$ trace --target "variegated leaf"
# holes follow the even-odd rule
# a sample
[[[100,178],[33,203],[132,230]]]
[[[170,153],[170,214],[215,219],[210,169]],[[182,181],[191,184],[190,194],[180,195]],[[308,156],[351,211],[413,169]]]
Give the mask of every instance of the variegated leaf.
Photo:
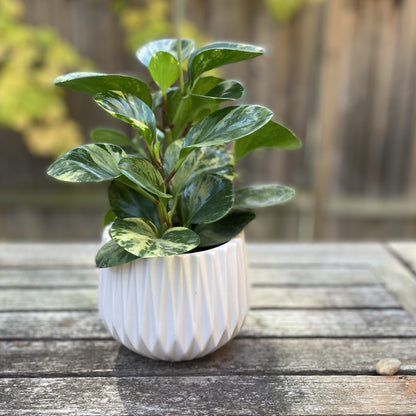
[[[203,77],[199,77],[194,83],[191,89],[191,93],[194,94],[201,95],[205,95],[211,90],[217,86],[217,85],[225,80],[222,78],[217,77],[213,76],[205,76]],[[189,83],[186,84],[189,85]]]
[[[234,152],[237,161],[254,150],[261,148],[297,149],[302,145],[299,139],[287,128],[273,121],[270,121],[259,129],[247,136],[236,141],[234,145]]]
[[[127,263],[134,260],[138,258],[138,257],[128,252],[117,244],[114,240],[110,240],[99,249],[96,256],[95,260],[97,268],[105,268],[112,267]]]
[[[192,110],[191,117],[194,122],[199,120],[217,110],[220,104],[225,101],[239,99],[243,94],[244,90],[242,85],[237,81],[227,80],[219,83],[211,89],[210,89],[203,94],[191,93],[190,96],[192,100]],[[207,78],[215,78],[213,77],[204,77]],[[203,90],[201,87],[199,90]]]
[[[108,193],[109,202],[113,212],[120,218],[139,217],[147,219],[158,225],[158,218],[156,205],[151,201],[130,187],[115,179],[110,185]]]
[[[266,207],[276,205],[288,201],[295,195],[295,191],[291,188],[286,186],[274,184],[264,184],[260,185],[249,186],[235,190],[235,209],[252,209]]]
[[[109,91],[123,91],[124,93],[136,96],[150,106],[152,105],[152,100],[149,88],[147,84],[139,79],[123,75],[85,72],[75,72],[57,77],[54,81],[54,84],[62,87],[95,95],[99,93],[105,93]]]
[[[148,160],[131,156],[121,159],[118,167],[121,172],[129,179],[147,191],[162,198],[171,198],[171,195],[165,193],[165,183],[160,173]]]
[[[218,220],[227,214],[233,206],[234,199],[232,182],[224,177],[214,174],[204,174],[196,177],[191,181],[189,181],[183,193],[182,200],[182,217],[184,224],[203,224],[213,222]]]
[[[121,131],[107,128],[96,128],[90,131],[90,136],[95,143],[107,143],[114,144],[120,146],[132,146],[132,142],[128,136]]]
[[[183,147],[186,148],[209,146],[226,143],[246,136],[261,128],[271,119],[273,115],[272,111],[263,106],[253,105],[228,106],[207,116],[194,125],[186,135]]]
[[[136,55],[142,64],[148,67],[151,59],[154,54],[160,51],[168,52],[168,53],[172,54],[175,58],[179,60],[178,53],[178,39],[161,39],[154,41],[150,42],[144,45],[137,50]],[[181,39],[181,57],[182,61],[188,58],[194,49],[194,43],[192,40],[183,38],[185,39]]]
[[[233,210],[233,209],[225,216],[219,220],[213,223],[197,225],[194,230],[200,237],[200,243],[199,247],[213,247],[224,243],[230,240],[240,233],[255,217],[254,213],[250,211]]]
[[[180,227],[169,228],[161,237],[158,237],[157,230],[154,224],[147,220],[140,218],[127,218],[125,219],[117,219],[114,223],[110,231],[113,239],[122,247],[130,253],[140,257],[160,257],[184,253],[198,246],[199,242],[199,236],[188,228]]]
[[[187,183],[197,176],[206,173],[215,173],[231,180],[234,178],[234,160],[232,154],[225,145],[219,145],[217,146],[197,148],[187,157],[170,182],[169,186],[173,194],[182,193]],[[183,140],[177,140],[169,146],[165,154],[165,174],[167,176],[171,172],[179,158],[180,151],[182,146]]]
[[[199,49],[192,54],[189,60],[188,67],[188,75],[190,80],[192,81],[198,78],[202,73],[217,67],[228,64],[253,58],[264,53],[264,49],[260,47],[252,45],[228,42],[215,42]]]
[[[130,94],[126,94],[119,92],[110,92],[103,94],[97,94],[94,98],[98,105],[113,116],[129,124],[138,129],[147,143],[151,144],[156,135],[156,122],[154,114],[150,107],[144,102],[138,98]]]
[[[110,144],[86,144],[73,149],[62,156],[49,166],[47,171],[48,175],[60,180],[70,182],[98,182],[113,179],[121,174],[118,168],[118,163],[126,154],[121,147]]]

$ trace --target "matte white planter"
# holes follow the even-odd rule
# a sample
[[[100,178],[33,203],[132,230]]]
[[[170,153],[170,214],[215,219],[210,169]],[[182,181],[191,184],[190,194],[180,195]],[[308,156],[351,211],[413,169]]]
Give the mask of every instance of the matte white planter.
[[[249,307],[249,289],[245,243],[243,237],[239,236],[216,248],[200,252],[166,257],[139,259],[123,265],[100,270],[99,275],[98,303],[100,315],[105,325],[114,338],[133,351],[150,358],[172,361],[189,360],[206,355],[221,347],[239,332],[245,320]]]

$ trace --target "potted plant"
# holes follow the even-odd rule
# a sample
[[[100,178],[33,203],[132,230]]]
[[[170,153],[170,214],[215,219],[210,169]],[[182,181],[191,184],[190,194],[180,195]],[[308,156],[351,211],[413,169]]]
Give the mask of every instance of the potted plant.
[[[221,105],[241,98],[244,90],[240,82],[204,74],[209,70],[223,65],[256,57],[264,52],[262,48],[247,44],[219,42],[195,50],[193,41],[186,39],[161,39],[149,43],[137,50],[137,57],[148,69],[156,87],[153,92],[147,83],[130,76],[79,72],[67,74],[54,79],[56,85],[91,94],[98,105],[111,115],[131,125],[135,133],[133,138],[112,129],[94,129],[91,134],[94,143],[82,145],[64,154],[49,167],[48,174],[57,179],[72,182],[91,182],[110,181],[108,192],[110,209],[105,218],[106,229],[101,247],[96,255],[96,264],[100,268],[99,291],[99,308],[101,317],[112,335],[130,349],[148,357],[167,360],[188,360],[210,353],[235,336],[242,326],[248,310],[247,264],[242,230],[255,216],[252,209],[283,203],[295,194],[291,188],[280,185],[256,185],[234,189],[235,163],[254,150],[265,147],[291,149],[300,147],[300,142],[291,131],[272,120],[273,112],[264,106],[243,104]]]

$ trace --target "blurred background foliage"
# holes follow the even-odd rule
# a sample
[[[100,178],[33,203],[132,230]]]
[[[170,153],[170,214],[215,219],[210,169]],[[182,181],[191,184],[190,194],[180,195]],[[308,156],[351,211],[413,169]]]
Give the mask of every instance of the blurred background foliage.
[[[77,53],[71,45],[61,39],[51,28],[43,27],[35,27],[25,24],[22,20],[24,16],[24,5],[18,0],[0,0],[0,123],[4,126],[22,134],[26,144],[33,154],[44,156],[55,156],[72,147],[76,146],[82,142],[80,129],[77,123],[69,118],[63,93],[53,86],[51,80],[58,75],[71,69],[78,68],[92,68],[91,64]]]
[[[0,0],[0,145],[2,150],[0,168],[0,239],[90,239],[99,236],[102,216],[106,209],[106,183],[99,187],[76,187],[55,182],[45,175],[46,168],[55,156],[89,139],[89,131],[95,127],[114,127],[130,133],[129,128],[104,114],[87,96],[53,87],[52,80],[64,72],[84,70],[132,75],[150,81],[147,72],[135,59],[134,52],[140,45],[154,38],[173,36],[178,30],[181,36],[195,39],[199,46],[211,41],[228,40],[257,44],[266,47],[266,55],[258,59],[220,68],[224,77],[241,80],[246,88],[245,102],[264,104],[275,111],[276,118],[293,130],[304,142],[303,148],[295,152],[259,152],[241,163],[240,184],[281,181],[296,188],[298,197],[276,209],[262,211],[247,231],[248,238],[264,240],[337,240],[414,238],[416,223],[416,6],[416,0],[183,0],[184,9],[180,8],[181,0]]]
[[[148,42],[157,38],[181,36],[181,37],[193,39],[197,45],[204,45],[210,41],[210,37],[201,32],[196,25],[183,15],[179,27],[175,27],[175,23],[172,18],[171,7],[171,0],[147,0],[143,1],[125,0],[113,0],[113,9],[120,19],[121,25],[125,32],[127,48],[134,53],[138,47]]]
[[[274,16],[277,20],[282,21],[286,21],[293,17],[295,13],[301,9],[305,4],[310,3],[323,1],[321,0],[266,0],[266,5],[272,16]]]

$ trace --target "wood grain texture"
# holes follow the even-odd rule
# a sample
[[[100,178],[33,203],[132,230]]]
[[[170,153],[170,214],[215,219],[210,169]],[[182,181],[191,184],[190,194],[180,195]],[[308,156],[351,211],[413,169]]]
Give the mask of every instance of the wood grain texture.
[[[60,266],[83,266],[94,267],[94,260],[96,252],[98,249],[98,243],[28,243],[0,243],[0,264],[2,268],[11,267],[21,267],[19,268],[29,267],[35,269],[40,267],[44,268]]]
[[[370,267],[357,267],[317,265],[311,266],[305,265],[301,267],[297,265],[288,266],[271,264],[263,267],[250,266],[248,271],[252,285],[315,286],[339,286],[376,285],[382,283]],[[40,267],[36,269],[12,267],[0,269],[0,287],[28,288],[33,287],[37,288],[48,287],[96,287],[98,283],[98,269],[91,267],[71,267],[57,266],[50,268]]]
[[[289,267],[282,265],[266,265],[262,267],[258,267],[254,265],[249,266],[249,274],[250,280],[253,285],[311,286],[341,286],[376,285],[382,283],[371,268],[367,267],[332,266],[324,265],[304,265],[303,267],[296,265]],[[2,280],[0,271],[0,286]]]
[[[416,242],[412,242],[395,242],[389,243],[388,247],[412,270],[412,272],[416,274]]]
[[[241,337],[383,337],[395,337],[399,336],[410,337],[416,336],[416,324],[405,311],[393,309],[375,310],[345,310],[341,309],[331,310],[289,310],[251,310],[240,334]],[[27,339],[86,339],[91,338],[108,339],[109,335],[102,325],[97,312],[6,312],[0,313],[0,340]]]
[[[375,243],[318,243],[314,244],[300,243],[291,243],[285,244],[273,243],[257,244],[248,244],[248,252],[250,264],[257,266],[262,264],[279,265],[284,265],[288,264],[297,265],[306,265],[310,266],[319,265],[336,265],[361,266],[381,263],[390,261],[391,257],[381,244]]]
[[[391,257],[381,244],[373,243],[323,243],[309,244],[303,243],[281,244],[272,243],[256,244],[247,244],[249,262],[253,265],[265,264],[282,265],[290,264],[295,265],[361,265],[369,265],[385,261],[389,261]],[[79,268],[81,266],[94,267],[94,259],[99,243],[90,243],[56,243],[52,244],[44,243],[0,243],[0,264],[3,268],[14,267],[23,268],[28,267],[32,269],[62,267],[66,266]]]
[[[4,404],[0,411],[0,415],[12,414],[17,415],[29,414],[34,415],[46,414],[50,415],[75,414],[79,416],[100,414],[111,415],[151,414],[188,415],[196,414],[203,415],[221,414],[244,415],[273,414],[282,415],[414,415],[416,411],[416,376],[375,377],[367,376],[210,376],[177,377],[65,378],[17,378],[0,380],[1,399]]]
[[[374,266],[374,272],[378,275],[385,285],[388,290],[396,296],[402,306],[413,318],[416,322],[416,279],[413,273],[399,261],[393,260],[388,263],[381,263],[378,265]]]
[[[131,351],[112,340],[60,341],[0,341],[0,369],[3,377],[87,376],[140,376],[207,375],[239,375],[324,374],[375,375],[375,367],[379,359],[386,357],[397,357],[402,363],[400,374],[416,374],[416,338],[404,339],[394,338],[388,339],[248,339],[239,338],[234,340],[216,352],[197,360],[174,363],[150,360]]]
[[[9,258],[1,254],[0,286],[0,415],[61,415],[202,414],[253,415],[257,414],[310,415],[416,415],[416,320],[402,308],[413,300],[415,280],[411,272],[380,244],[343,244],[291,245],[275,244],[249,245],[252,309],[241,332],[235,340],[211,355],[191,362],[173,363],[149,360],[130,351],[112,339],[101,323],[96,308],[97,271],[90,262],[97,245],[93,244],[62,244],[54,247],[47,244],[2,245],[9,250]],[[394,356],[403,362],[398,377],[375,377],[375,365],[380,359]],[[33,253],[25,257],[17,252],[22,247]],[[32,268],[30,258],[37,263]]]
[[[305,309],[316,308],[396,308],[401,306],[383,287],[356,287],[314,288],[254,287],[251,291],[251,308],[301,308]],[[23,311],[52,310],[97,310],[97,288],[25,289],[11,289],[3,288],[0,292],[0,311]]]
[[[0,269],[0,287],[4,288],[11,287],[19,288],[72,287],[82,288],[83,287],[97,287],[98,281],[98,269],[91,267],[73,267],[57,266],[50,268],[46,267],[30,268],[9,267]]]

